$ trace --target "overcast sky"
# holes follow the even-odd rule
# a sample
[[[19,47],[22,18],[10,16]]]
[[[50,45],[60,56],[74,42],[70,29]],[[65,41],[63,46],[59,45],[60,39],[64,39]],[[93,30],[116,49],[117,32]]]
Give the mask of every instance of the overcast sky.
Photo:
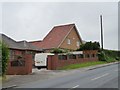
[[[118,3],[116,2],[69,2],[20,2],[22,3],[18,2],[17,3],[13,2],[7,3],[9,2],[5,2],[5,3],[0,4],[0,17],[2,18],[2,22],[0,22],[0,28],[2,25],[2,30],[1,32],[18,41],[25,40],[29,41],[42,40],[53,27],[57,25],[75,23],[76,26],[83,40],[90,41],[100,41],[100,20],[99,15],[102,14],[103,16],[104,36],[104,48],[109,49],[118,49]]]

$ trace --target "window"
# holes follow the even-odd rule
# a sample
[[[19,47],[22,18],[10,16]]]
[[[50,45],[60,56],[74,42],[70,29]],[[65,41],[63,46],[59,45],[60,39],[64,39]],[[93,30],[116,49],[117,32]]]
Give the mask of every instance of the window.
[[[92,57],[95,57],[95,54],[92,54]]]
[[[18,60],[14,61],[11,61],[11,66],[25,66],[25,61],[23,60]]]
[[[69,39],[67,39],[67,44],[71,44],[71,40]]]
[[[69,56],[69,59],[76,59],[76,55],[72,54],[67,56]]]
[[[21,51],[21,54],[24,55],[25,55],[25,51]]]
[[[60,55],[58,56],[59,60],[67,60],[67,56],[65,55]]]
[[[76,43],[77,48],[78,47],[80,46],[80,42],[78,40]]]
[[[10,50],[10,60],[14,60],[15,58],[15,51],[14,50]]]
[[[83,58],[83,54],[78,54],[78,58]]]
[[[86,54],[85,57],[88,58],[91,56],[88,54]]]

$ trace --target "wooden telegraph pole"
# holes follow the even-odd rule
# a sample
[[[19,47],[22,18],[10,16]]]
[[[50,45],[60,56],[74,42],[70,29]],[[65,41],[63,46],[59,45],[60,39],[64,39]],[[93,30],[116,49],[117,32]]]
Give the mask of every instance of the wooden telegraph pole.
[[[101,42],[102,52],[103,50],[103,30],[102,19],[102,15],[100,15],[100,19],[101,29]]]

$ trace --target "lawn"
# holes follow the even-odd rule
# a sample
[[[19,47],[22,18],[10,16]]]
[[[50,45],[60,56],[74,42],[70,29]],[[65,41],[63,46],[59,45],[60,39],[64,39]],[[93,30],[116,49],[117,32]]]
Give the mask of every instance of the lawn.
[[[78,64],[73,64],[66,66],[65,66],[61,68],[58,69],[60,70],[68,70],[73,69],[86,67],[91,66],[102,64],[106,64],[108,62],[100,61],[96,61],[94,62],[89,62]]]

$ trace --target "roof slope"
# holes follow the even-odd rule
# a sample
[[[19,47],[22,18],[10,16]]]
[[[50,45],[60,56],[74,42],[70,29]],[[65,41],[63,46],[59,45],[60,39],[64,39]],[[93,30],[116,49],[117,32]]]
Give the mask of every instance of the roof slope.
[[[52,48],[56,48],[59,47],[59,46],[61,43],[70,32],[71,31],[74,26],[75,28],[75,24],[69,24],[65,25],[57,26],[53,27],[53,28],[47,35],[43,40],[44,41],[35,41],[31,42],[32,44],[41,48],[48,49]]]
[[[28,42],[27,41],[23,41],[17,42],[11,38],[3,34],[0,34],[0,40],[7,44],[9,47],[9,48],[14,49],[19,49],[26,50],[30,50],[41,51],[41,49],[34,46]]]

